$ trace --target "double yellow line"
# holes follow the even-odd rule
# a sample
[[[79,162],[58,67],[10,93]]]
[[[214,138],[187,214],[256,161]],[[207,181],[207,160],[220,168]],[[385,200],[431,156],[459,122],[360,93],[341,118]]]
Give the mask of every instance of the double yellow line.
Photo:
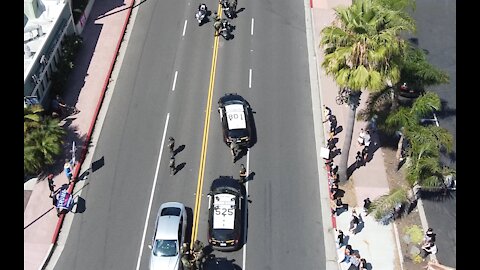
[[[199,214],[201,203],[201,199],[204,176],[205,168],[206,157],[208,142],[208,137],[210,120],[210,116],[212,108],[212,104],[213,92],[215,81],[215,76],[218,51],[219,36],[214,36],[214,44],[212,58],[212,63],[211,68],[207,102],[204,127],[203,134],[202,146],[199,169],[198,180],[195,199],[195,206],[193,214],[192,236],[191,237],[190,248],[193,248],[193,242],[197,239]],[[222,13],[221,12],[222,10],[220,4],[217,9],[217,13],[221,17]]]

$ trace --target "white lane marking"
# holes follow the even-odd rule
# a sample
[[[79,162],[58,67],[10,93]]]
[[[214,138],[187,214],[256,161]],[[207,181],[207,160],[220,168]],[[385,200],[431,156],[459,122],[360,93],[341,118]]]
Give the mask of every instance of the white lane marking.
[[[245,233],[244,240],[243,255],[242,270],[246,270],[246,253],[247,245],[245,239],[246,241],[246,235]],[[250,154],[249,156],[250,151],[248,148],[247,155],[247,164],[246,168],[247,172],[247,179],[250,173],[249,166],[249,160]],[[246,205],[248,205],[248,185],[249,185],[248,181],[246,181],[245,185],[246,189],[246,196],[245,200],[247,200]],[[247,228],[247,218],[245,218],[244,223],[244,228]],[[245,217],[248,217],[248,213],[245,213]],[[247,211],[248,207],[249,206],[245,207],[245,211]]]
[[[169,120],[169,113],[167,113],[167,115],[164,129],[161,143],[161,147],[159,152],[156,170],[155,173],[155,177],[152,186],[150,198],[145,221],[144,229],[142,237],[141,245],[139,251],[137,263],[136,270],[139,270],[141,257],[143,248],[144,248],[144,244],[148,222],[151,210],[152,203],[153,201],[155,188],[158,177],[159,168],[161,160],[161,155],[163,151],[163,147],[165,142],[166,134],[167,129]]]
[[[175,71],[174,80],[172,88],[172,91],[176,90],[175,89],[176,81],[178,73],[178,71]]]
[[[252,18],[251,27],[251,35],[253,36],[254,22],[254,18]]]
[[[251,88],[252,76],[252,69],[249,69],[249,88]]]
[[[185,36],[186,28],[187,24],[187,20],[185,20],[183,31],[182,37],[183,36]]]

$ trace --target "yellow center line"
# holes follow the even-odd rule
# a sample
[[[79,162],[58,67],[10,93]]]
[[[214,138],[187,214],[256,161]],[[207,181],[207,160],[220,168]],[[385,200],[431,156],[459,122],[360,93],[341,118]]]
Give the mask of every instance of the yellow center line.
[[[205,167],[206,157],[208,142],[208,136],[209,130],[210,118],[212,107],[212,102],[215,79],[216,66],[218,50],[219,35],[214,38],[214,44],[212,58],[212,63],[211,68],[207,102],[206,110],[205,115],[205,121],[203,133],[202,147],[200,161],[197,186],[195,200],[195,206],[193,214],[192,237],[191,236],[190,248],[193,248],[193,242],[197,239],[198,227],[198,223],[201,201],[201,193],[203,185]],[[221,7],[219,4],[217,13],[221,18]]]

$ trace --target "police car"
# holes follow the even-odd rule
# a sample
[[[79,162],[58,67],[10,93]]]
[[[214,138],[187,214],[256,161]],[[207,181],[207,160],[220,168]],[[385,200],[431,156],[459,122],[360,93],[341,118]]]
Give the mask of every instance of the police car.
[[[208,224],[208,240],[213,249],[224,251],[233,251],[238,249],[241,245],[242,215],[242,208],[243,200],[241,184],[231,177],[224,177],[222,176],[212,182],[211,189],[208,195],[208,209],[209,213]]]
[[[223,137],[224,141],[228,146],[233,140],[240,146],[248,146],[251,139],[251,117],[250,119],[251,110],[250,106],[244,98],[235,93],[227,93],[219,99],[218,104],[219,108],[218,109],[222,125]]]

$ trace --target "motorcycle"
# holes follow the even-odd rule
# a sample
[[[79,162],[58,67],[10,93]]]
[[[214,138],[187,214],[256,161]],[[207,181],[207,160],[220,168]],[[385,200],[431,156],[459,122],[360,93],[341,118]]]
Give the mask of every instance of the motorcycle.
[[[206,18],[207,12],[207,8],[205,4],[201,4],[198,9],[197,14],[196,12],[195,16],[198,22],[198,25],[201,26]]]
[[[227,2],[229,1],[223,1],[221,2],[222,10],[223,10],[226,17],[230,19],[233,19],[234,15],[233,7]]]
[[[221,25],[220,27],[219,34],[227,40],[230,38],[230,34],[232,29],[232,26],[228,21],[224,20]]]

